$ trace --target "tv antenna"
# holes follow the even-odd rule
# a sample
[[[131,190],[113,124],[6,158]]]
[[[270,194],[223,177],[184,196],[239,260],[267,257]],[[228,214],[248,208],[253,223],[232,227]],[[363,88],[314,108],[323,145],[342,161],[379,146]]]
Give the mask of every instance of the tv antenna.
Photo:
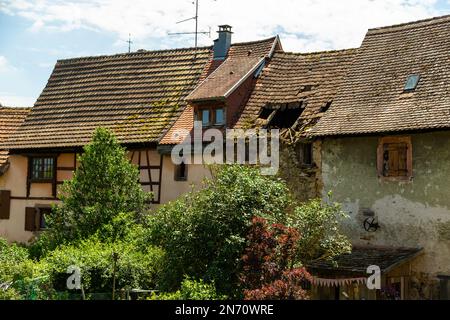
[[[124,42],[127,42],[128,44],[128,53],[132,52],[131,51],[131,45],[133,42],[131,39],[131,33],[129,33],[129,39]]]
[[[203,34],[207,35],[211,38],[211,27],[209,27],[209,31],[199,31],[198,28],[198,21],[199,15],[198,17],[199,7],[199,0],[194,0],[196,1],[192,3],[194,4],[195,2],[195,16],[190,18],[186,19],[176,22],[176,24],[178,24],[186,22],[191,20],[195,20],[195,32],[186,32],[168,33],[168,35],[183,35],[194,34],[195,36],[195,48],[199,47],[198,46],[198,36],[199,34]]]

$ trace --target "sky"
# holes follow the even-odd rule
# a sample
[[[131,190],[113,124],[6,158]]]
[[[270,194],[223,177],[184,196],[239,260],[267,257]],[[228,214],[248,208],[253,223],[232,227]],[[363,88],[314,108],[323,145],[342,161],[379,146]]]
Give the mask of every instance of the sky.
[[[133,42],[132,51],[140,49],[151,50],[194,46],[193,35],[168,35],[168,33],[194,31],[194,21],[176,22],[194,17],[195,13],[194,0],[77,0],[0,0],[0,103],[9,106],[32,106],[45,86],[57,59],[128,52],[129,33]],[[199,35],[199,45],[211,45],[216,37],[217,25],[228,24],[233,26],[233,42],[250,41],[267,38],[276,34],[280,35],[284,51],[305,52],[359,47],[368,29],[450,14],[450,0],[218,0],[199,0],[199,31],[211,31],[211,35]]]

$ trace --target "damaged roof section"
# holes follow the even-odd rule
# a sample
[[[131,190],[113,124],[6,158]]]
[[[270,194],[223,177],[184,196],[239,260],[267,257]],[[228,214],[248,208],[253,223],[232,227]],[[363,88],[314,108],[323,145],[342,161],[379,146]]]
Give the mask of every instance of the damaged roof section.
[[[230,48],[228,56],[223,63],[202,82],[186,97],[186,100],[192,102],[207,100],[225,99],[246,79],[254,74],[257,70],[272,53],[275,48],[280,48],[278,37],[273,37],[268,39],[259,41],[235,44]]]
[[[316,136],[333,136],[406,131],[411,130],[450,128],[450,19],[449,15],[441,17],[393,26],[369,30],[341,88],[330,109],[311,132]]]
[[[315,124],[329,105],[333,100],[344,79],[357,49],[346,50],[309,53],[294,53],[276,52],[268,65],[264,69],[248,102],[238,122],[238,127],[254,126],[270,126],[293,129],[296,135],[304,135],[307,128]],[[272,122],[277,116],[277,112],[279,117],[287,119],[285,123]],[[292,116],[296,116],[296,119],[292,120]],[[299,110],[294,113],[293,109]]]
[[[372,265],[380,267],[381,273],[384,274],[389,272],[403,264],[410,261],[414,258],[421,254],[423,250],[420,248],[406,248],[384,247],[374,247],[354,246],[351,253],[341,255],[335,259],[336,265],[329,261],[319,261],[308,264],[307,268],[310,272],[326,276],[347,276],[352,275],[367,276],[367,268]]]
[[[4,141],[16,131],[23,122],[29,113],[31,109],[29,108],[6,107],[0,106],[0,142]],[[9,153],[7,150],[0,150],[0,175],[3,175],[6,171],[8,167],[9,161],[8,163]]]

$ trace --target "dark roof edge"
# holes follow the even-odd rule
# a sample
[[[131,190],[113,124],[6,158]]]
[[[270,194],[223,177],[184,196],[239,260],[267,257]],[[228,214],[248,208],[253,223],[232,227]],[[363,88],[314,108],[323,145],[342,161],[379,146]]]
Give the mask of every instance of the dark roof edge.
[[[374,28],[368,29],[367,35],[372,34],[378,34],[405,30],[417,28],[430,25],[443,23],[450,22],[450,15],[444,15],[444,16],[428,18],[411,22],[404,23],[388,26]]]
[[[279,51],[275,51],[276,54],[281,54],[297,56],[304,56],[315,55],[324,54],[343,53],[350,53],[355,52],[355,53],[360,49],[358,48],[349,48],[347,49],[327,50],[322,51],[304,52],[293,52]]]
[[[108,55],[104,55],[88,56],[71,58],[63,59],[58,59],[56,63],[69,63],[81,61],[86,60],[92,60],[106,58],[116,57],[135,56],[148,54],[153,53],[161,53],[177,51],[183,51],[206,50],[211,50],[213,46],[203,46],[198,48],[193,47],[177,48],[166,49],[156,50],[148,50],[136,51],[128,53],[120,53]]]
[[[450,130],[450,125],[444,126],[427,128],[423,128],[411,129],[412,128],[404,129],[397,129],[378,131],[364,132],[342,133],[328,133],[330,134],[324,133],[315,134],[312,132],[307,134],[311,138],[341,138],[356,137],[379,136],[389,135],[396,134],[413,134],[433,132],[442,131],[446,131]],[[314,127],[313,130],[314,131]]]

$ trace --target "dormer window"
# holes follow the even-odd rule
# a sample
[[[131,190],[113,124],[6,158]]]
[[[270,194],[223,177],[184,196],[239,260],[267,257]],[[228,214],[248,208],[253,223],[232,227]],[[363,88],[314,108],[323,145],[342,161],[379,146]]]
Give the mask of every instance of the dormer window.
[[[224,108],[210,107],[202,107],[198,109],[197,109],[194,116],[196,121],[201,121],[203,127],[218,126],[222,126],[226,124],[225,113],[225,112]]]
[[[420,79],[420,75],[410,75],[407,79],[407,80],[404,87],[404,91],[407,92],[414,91],[416,88]]]
[[[222,108],[220,108],[215,110],[215,119],[214,124],[217,125],[223,125],[225,123],[224,114],[224,109]]]
[[[204,109],[201,111],[202,119],[202,126],[207,127],[205,126],[209,126],[211,122],[210,121],[210,110],[208,109]]]

